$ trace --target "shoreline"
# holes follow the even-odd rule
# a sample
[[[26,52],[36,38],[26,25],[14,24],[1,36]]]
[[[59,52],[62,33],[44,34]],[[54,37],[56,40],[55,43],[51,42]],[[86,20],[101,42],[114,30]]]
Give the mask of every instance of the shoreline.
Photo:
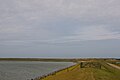
[[[68,59],[54,58],[0,58],[0,61],[37,61],[50,62],[76,62],[76,59]]]
[[[76,62],[76,64],[63,68],[52,72],[47,74],[45,74],[41,76],[37,77],[33,79],[30,80],[41,80],[42,79],[43,80],[48,77],[51,76],[53,76],[60,72],[66,71],[69,72],[69,71],[74,69],[75,68],[77,67],[75,66],[79,66]]]
[[[112,60],[120,60],[120,59],[114,58],[0,58],[0,61],[39,61],[52,62],[71,62],[84,61],[97,60],[105,60],[103,61]]]

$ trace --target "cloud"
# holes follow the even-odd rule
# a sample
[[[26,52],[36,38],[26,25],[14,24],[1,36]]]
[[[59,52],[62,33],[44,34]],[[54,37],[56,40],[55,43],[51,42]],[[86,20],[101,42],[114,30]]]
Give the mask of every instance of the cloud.
[[[107,57],[108,55],[113,57],[113,55],[119,56],[120,48],[119,50],[120,38],[120,0],[0,0],[0,57],[6,57],[4,56],[11,57],[9,56],[18,57],[20,55],[25,57],[25,55],[29,57],[29,56],[33,57],[34,56],[41,57],[45,53],[44,57],[49,56],[55,56],[60,57],[58,56],[74,57],[72,56],[79,57],[89,56],[96,57],[103,56]]]
[[[120,10],[119,12],[120,5],[120,1],[118,0],[74,0],[76,1],[70,0],[57,0],[59,1],[53,0],[14,0],[8,1],[10,0],[8,0],[0,1],[0,40],[8,41],[9,43],[12,42],[12,44],[15,40],[15,43],[28,42],[34,43],[32,42],[49,43],[60,43],[75,42],[79,41],[96,40],[115,39],[120,39],[120,31],[119,24],[120,26],[119,20],[120,22]]]
[[[92,25],[94,26],[89,26],[85,27],[81,30],[76,31],[76,34],[81,35],[82,38],[88,40],[96,40],[109,39],[119,39],[120,34],[118,33],[120,32],[114,32],[110,30],[107,28],[109,26],[99,25]]]
[[[54,39],[53,42],[54,43],[64,43],[74,42],[78,41],[76,42],[83,41],[96,40],[100,40],[115,39],[120,39],[120,32],[116,32],[110,31],[106,26],[100,25],[102,26],[98,25],[100,26],[87,26],[82,28],[78,27],[80,28],[74,31],[76,32],[73,32],[71,36],[65,36],[58,39]]]
[[[62,17],[70,17],[79,19],[79,18],[87,20],[90,18],[94,19],[97,18],[103,19],[108,18],[106,19],[113,18],[118,18],[119,15],[120,17],[119,5],[120,1],[118,0],[101,0],[97,1],[93,0],[78,0],[74,1],[70,0],[57,0],[59,1],[54,0],[50,1],[52,0],[25,0],[27,1],[21,0],[13,0],[9,1],[1,1],[1,6],[2,12],[0,13],[3,13],[4,17],[6,17],[13,16],[11,17],[17,16],[22,17],[26,20],[30,21],[31,20],[38,20],[42,21],[47,19],[48,20],[54,19]],[[11,14],[8,14],[9,13]]]
[[[25,45],[28,44],[32,44],[30,43],[34,44],[38,43],[39,44],[54,44],[71,43],[83,41],[96,40],[101,40],[116,39],[120,39],[120,32],[115,32],[108,30],[108,28],[106,26],[102,25],[100,26],[95,27],[97,26],[88,26],[81,28],[77,27],[79,28],[77,29],[72,33],[71,34],[70,36],[58,37],[57,39],[56,37],[52,39],[44,39],[40,40],[38,37],[38,39],[34,39],[34,37],[30,39],[23,39],[19,40],[18,38],[18,40],[14,40],[14,39],[10,41],[10,40],[4,41],[1,43],[6,43],[8,46],[9,44],[7,43],[14,44],[16,45],[16,43],[18,43],[17,46],[18,45],[22,43]]]

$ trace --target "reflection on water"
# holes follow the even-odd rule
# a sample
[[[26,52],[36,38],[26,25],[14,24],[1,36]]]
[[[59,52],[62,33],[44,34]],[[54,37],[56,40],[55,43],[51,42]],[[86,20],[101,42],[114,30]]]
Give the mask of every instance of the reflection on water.
[[[40,62],[32,61],[34,62],[26,61],[0,61],[0,80],[25,80],[37,77],[38,76],[49,73],[62,68],[72,65],[74,63],[68,62]]]

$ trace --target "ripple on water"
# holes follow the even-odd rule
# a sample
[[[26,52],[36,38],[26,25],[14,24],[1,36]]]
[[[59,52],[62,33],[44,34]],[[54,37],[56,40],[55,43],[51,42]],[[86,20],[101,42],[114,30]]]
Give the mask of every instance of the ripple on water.
[[[28,61],[0,61],[0,79],[3,80],[25,80],[37,77],[38,76],[49,73],[62,68],[69,66],[75,63],[69,62],[42,62],[30,61],[32,62]]]

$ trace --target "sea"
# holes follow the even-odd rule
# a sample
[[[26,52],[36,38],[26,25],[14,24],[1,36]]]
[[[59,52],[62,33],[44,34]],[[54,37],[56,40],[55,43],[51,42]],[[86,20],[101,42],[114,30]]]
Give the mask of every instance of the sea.
[[[39,76],[41,76],[45,74],[47,74],[54,71],[70,66],[74,64],[75,63],[69,62],[48,62],[32,61],[0,61],[0,80],[30,80],[35,78]]]

